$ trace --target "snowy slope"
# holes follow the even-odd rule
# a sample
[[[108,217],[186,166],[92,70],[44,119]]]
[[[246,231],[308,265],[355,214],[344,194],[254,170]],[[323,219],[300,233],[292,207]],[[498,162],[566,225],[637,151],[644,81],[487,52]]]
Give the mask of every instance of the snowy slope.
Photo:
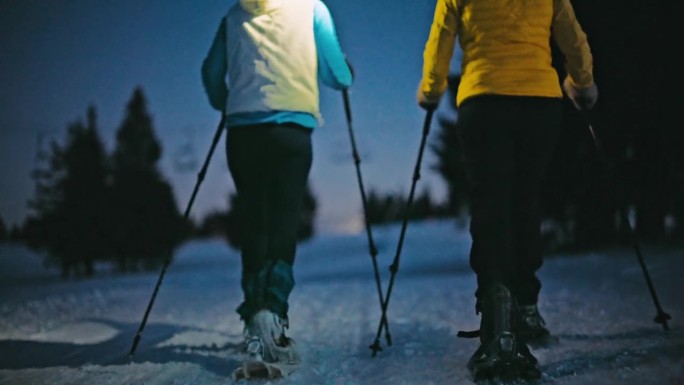
[[[45,270],[41,257],[17,246],[0,245],[0,384],[231,384],[230,372],[238,366],[236,350],[241,338],[242,326],[234,309],[242,298],[239,289],[240,266],[238,253],[220,241],[193,241],[181,247],[166,275],[135,356],[130,360],[127,355],[157,279],[158,271],[121,276],[107,271],[92,279],[61,281],[54,270]],[[380,312],[365,235],[318,237],[300,246],[295,273],[297,285],[291,299],[291,335],[296,338],[307,365],[279,384],[469,384],[465,362],[477,346],[477,341],[456,338],[457,330],[477,328],[479,320],[474,313],[474,277],[468,266],[469,237],[451,221],[432,221],[410,224],[388,314],[394,344],[372,359],[368,347],[375,337]],[[549,258],[540,272],[543,284],[540,307],[552,332],[560,338],[560,344],[535,351],[544,372],[544,384],[684,384],[684,300],[684,251],[644,245],[644,255],[664,309],[673,316],[669,334],[651,320],[656,313],[632,249],[618,249]],[[394,256],[400,227],[392,226],[374,230],[385,290],[389,279],[388,266]]]

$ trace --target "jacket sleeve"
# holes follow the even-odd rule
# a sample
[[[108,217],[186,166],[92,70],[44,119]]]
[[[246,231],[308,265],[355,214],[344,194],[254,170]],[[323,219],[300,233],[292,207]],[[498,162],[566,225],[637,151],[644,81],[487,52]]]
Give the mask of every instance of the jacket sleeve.
[[[444,93],[447,88],[447,79],[449,71],[451,59],[453,54],[458,27],[458,19],[457,8],[453,0],[438,0],[429,36],[424,50],[423,57],[424,61],[423,68],[423,73],[419,91],[423,94],[424,98],[430,100],[438,99]]]
[[[314,33],[318,59],[318,69],[319,77],[324,84],[335,89],[344,89],[350,86],[353,82],[351,71],[348,65],[339,43],[332,17],[327,7],[322,1],[316,1],[314,11]]]
[[[552,26],[552,34],[553,38],[564,55],[566,62],[566,70],[573,85],[578,88],[586,88],[591,86],[594,82],[593,73],[593,57],[585,34],[576,18],[574,10],[569,0],[554,0],[554,16]]]
[[[225,107],[228,94],[228,90],[225,79],[227,71],[226,20],[224,17],[220,24],[208,53],[203,62],[201,69],[202,82],[212,108],[222,111]]]

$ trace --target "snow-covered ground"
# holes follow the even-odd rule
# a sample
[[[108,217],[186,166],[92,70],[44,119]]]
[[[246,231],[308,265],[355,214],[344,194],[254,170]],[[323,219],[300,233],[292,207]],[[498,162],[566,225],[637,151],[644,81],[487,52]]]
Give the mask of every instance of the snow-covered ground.
[[[102,271],[94,279],[62,281],[54,268],[44,267],[42,257],[16,245],[0,245],[0,384],[110,384],[114,385],[231,384],[230,373],[239,365],[237,351],[243,328],[234,309],[241,300],[239,254],[218,240],[190,242],[179,249],[173,263],[167,272],[134,358],[126,357],[157,280],[158,271],[122,275]],[[300,245],[295,273],[298,282],[291,298],[291,334],[297,341],[306,364],[290,376],[273,384],[471,384],[464,366],[478,341],[456,338],[457,331],[478,328],[479,317],[474,314],[474,277],[467,263],[470,238],[451,221],[429,221],[410,224],[388,314],[394,344],[372,358],[368,345],[374,340],[380,313],[365,233],[353,236],[322,236]],[[672,316],[668,334],[651,319],[657,314],[632,248],[549,257],[540,273],[544,285],[539,306],[550,328],[560,341],[557,345],[532,351],[539,358],[544,375],[543,384],[684,384],[684,250],[642,244],[644,255],[664,310]],[[388,287],[388,266],[394,256],[400,227],[392,226],[374,229],[384,287]]]

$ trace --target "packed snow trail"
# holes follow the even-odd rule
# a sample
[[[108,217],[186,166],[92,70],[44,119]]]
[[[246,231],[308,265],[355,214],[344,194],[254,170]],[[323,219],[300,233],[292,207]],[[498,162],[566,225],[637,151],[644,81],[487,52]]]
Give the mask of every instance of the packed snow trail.
[[[241,298],[239,254],[218,240],[193,241],[180,248],[167,274],[133,360],[126,356],[157,279],[157,271],[122,275],[100,270],[94,279],[62,281],[56,269],[44,270],[41,257],[18,246],[0,245],[0,384],[109,384],[114,385],[231,384],[231,372],[239,366],[237,350],[242,337],[242,325],[234,310]],[[452,221],[410,223],[388,317],[395,344],[372,357],[367,345],[372,344],[380,313],[365,235],[318,237],[300,246],[295,272],[297,284],[291,298],[291,336],[296,339],[306,365],[296,372],[271,384],[470,384],[465,363],[477,346],[477,340],[456,338],[457,331],[477,329],[480,318],[474,314],[474,276],[468,265],[469,236]],[[543,285],[539,308],[559,343],[548,348],[532,350],[540,362],[544,384],[684,384],[684,300],[684,250],[644,244],[643,254],[665,311],[672,315],[669,334],[651,320],[657,315],[636,258],[629,247],[580,254],[549,256],[540,272]],[[387,281],[399,226],[374,228],[383,282]]]

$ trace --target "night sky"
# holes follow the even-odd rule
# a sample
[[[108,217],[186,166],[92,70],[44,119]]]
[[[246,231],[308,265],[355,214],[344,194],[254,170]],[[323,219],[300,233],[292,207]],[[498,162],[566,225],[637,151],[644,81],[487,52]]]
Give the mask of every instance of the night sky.
[[[34,186],[29,173],[36,165],[36,154],[40,148],[47,149],[51,140],[64,141],[68,123],[85,119],[86,109],[91,104],[97,108],[99,132],[109,152],[113,149],[116,132],[123,118],[127,102],[138,84],[144,90],[156,133],[164,149],[160,167],[172,185],[180,208],[184,209],[209,148],[220,117],[209,105],[201,84],[200,67],[221,18],[235,1],[47,0],[0,0],[0,215],[8,225],[20,224],[28,213],[25,202],[33,196]],[[424,112],[415,104],[415,92],[421,73],[423,48],[429,32],[435,1],[421,0],[371,1],[355,0],[327,0],[327,4],[334,19],[342,47],[355,68],[356,80],[350,91],[355,133],[362,160],[362,171],[366,188],[384,192],[408,192],[421,134]],[[310,180],[319,204],[318,232],[358,231],[363,223],[360,198],[340,93],[321,86],[321,109],[326,123],[314,133],[314,160]],[[217,150],[193,208],[192,217],[197,219],[213,210],[227,208],[228,194],[235,190],[226,165],[223,141]],[[445,185],[431,167],[436,161],[431,152],[426,151],[418,190],[429,187],[435,200],[445,199]],[[437,124],[433,124],[432,142],[436,137]]]

